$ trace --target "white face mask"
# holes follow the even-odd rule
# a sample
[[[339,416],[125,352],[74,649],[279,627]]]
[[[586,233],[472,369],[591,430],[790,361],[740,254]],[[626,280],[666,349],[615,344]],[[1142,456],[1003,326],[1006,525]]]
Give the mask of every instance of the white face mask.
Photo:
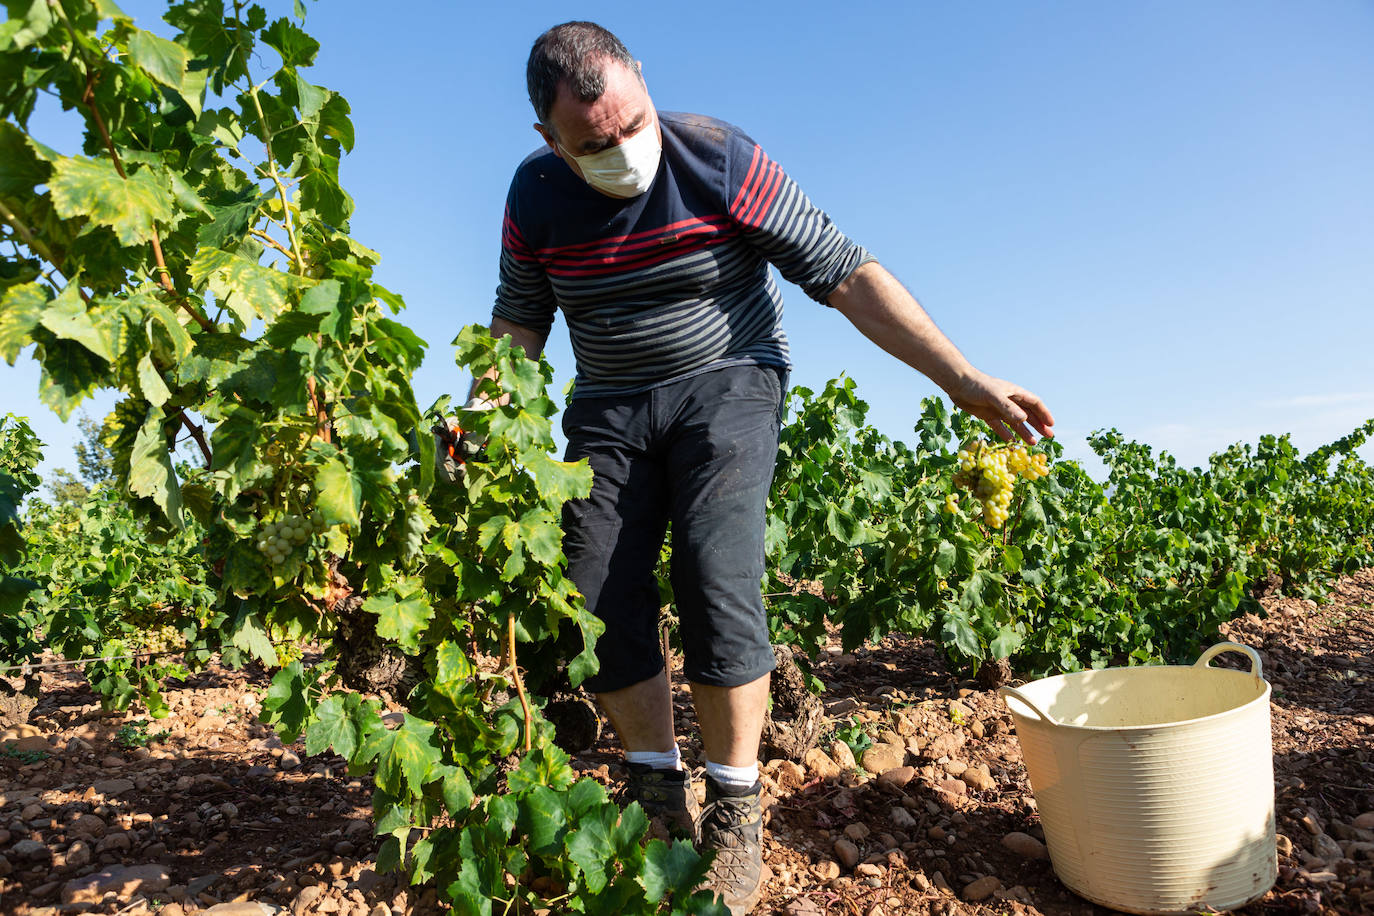
[[[619,145],[584,156],[574,156],[564,148],[563,152],[576,162],[588,184],[600,191],[618,198],[636,197],[647,191],[656,176],[661,156],[661,146],[654,123],[650,123]]]

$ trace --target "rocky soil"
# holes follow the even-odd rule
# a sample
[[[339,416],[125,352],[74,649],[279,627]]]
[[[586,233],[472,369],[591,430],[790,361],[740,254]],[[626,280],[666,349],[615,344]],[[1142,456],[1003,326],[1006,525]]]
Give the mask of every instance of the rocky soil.
[[[102,711],[77,675],[57,669],[44,672],[42,696],[26,722],[0,734],[0,914],[43,916],[67,912],[231,916],[277,913],[361,916],[440,912],[433,890],[403,887],[373,868],[376,845],[369,832],[369,781],[349,778],[336,757],[306,758],[303,746],[285,747],[255,720],[266,678],[215,668],[167,691],[174,713],[160,723]],[[803,760],[768,760],[763,778],[771,796],[765,854],[771,875],[759,914],[882,916],[889,914],[1107,914],[1070,893],[1055,879],[1009,715],[995,693],[949,675],[929,642],[895,637],[854,654],[828,653],[816,670],[826,684],[827,740]],[[1267,615],[1233,621],[1226,635],[1260,650],[1271,683],[1280,873],[1275,889],[1243,912],[1269,914],[1374,912],[1374,684],[1374,570],[1345,579],[1322,607],[1295,599],[1265,599]],[[608,783],[618,779],[616,750],[605,741],[575,760],[581,770]],[[679,725],[688,762],[698,762],[687,693],[679,691]],[[836,732],[873,741],[857,761]]]

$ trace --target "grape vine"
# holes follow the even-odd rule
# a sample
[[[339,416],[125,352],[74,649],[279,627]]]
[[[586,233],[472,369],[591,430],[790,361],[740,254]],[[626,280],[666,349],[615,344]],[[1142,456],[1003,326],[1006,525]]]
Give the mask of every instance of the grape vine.
[[[552,458],[550,368],[471,327],[456,339],[457,374],[499,374],[483,388],[500,409],[458,412],[461,425],[487,438],[487,458],[454,483],[436,486],[434,446],[425,416],[454,414],[446,399],[422,411],[410,385],[426,345],[394,317],[405,303],[372,278],[379,256],[348,235],[352,201],[339,183],[339,163],[355,141],[346,100],[305,77],[319,46],[292,17],[270,18],[259,5],[174,4],[165,15],[173,40],[145,31],[109,1],[14,5],[0,32],[0,267],[0,353],[11,365],[26,351],[41,367],[41,397],[64,418],[97,388],[115,390],[121,398],[105,425],[116,477],[84,519],[105,515],[109,537],[162,546],[190,537],[202,575],[190,596],[110,609],[114,619],[70,616],[79,601],[33,606],[49,647],[68,655],[98,648],[71,638],[80,627],[106,648],[129,625],[166,636],[167,625],[185,623],[186,663],[258,661],[276,672],[264,703],[265,719],[315,753],[331,750],[374,777],[381,865],[435,884],[460,913],[539,905],[551,896],[582,912],[720,912],[695,888],[706,866],[688,844],[644,843],[647,820],[636,806],[622,812],[596,783],[577,779],[542,714],[544,682],[576,685],[595,669],[594,645],[601,628],[563,574],[558,510],[566,499],[589,492],[590,469]],[[42,95],[53,95],[86,129],[82,154],[59,153],[29,131],[30,114]],[[156,680],[173,670],[118,670],[156,711]],[[31,537],[73,538],[76,532],[38,513]],[[407,711],[393,729],[382,722],[378,691],[402,703]],[[326,662],[308,668],[291,645],[326,645]],[[6,661],[30,659],[41,646],[15,637]],[[100,584],[107,569],[67,569],[76,584]],[[95,672],[110,704],[127,702],[127,690]],[[175,457],[182,442],[192,445],[200,462],[182,465]]]

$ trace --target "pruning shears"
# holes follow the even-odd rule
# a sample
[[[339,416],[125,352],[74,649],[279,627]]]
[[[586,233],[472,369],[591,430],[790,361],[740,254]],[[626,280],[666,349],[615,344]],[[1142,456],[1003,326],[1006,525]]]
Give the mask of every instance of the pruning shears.
[[[485,456],[483,446],[464,436],[464,432],[457,422],[450,420],[435,412],[431,417],[435,422],[431,428],[435,437],[436,449],[436,470],[447,483],[456,483],[464,477],[466,463],[470,461],[481,461]]]

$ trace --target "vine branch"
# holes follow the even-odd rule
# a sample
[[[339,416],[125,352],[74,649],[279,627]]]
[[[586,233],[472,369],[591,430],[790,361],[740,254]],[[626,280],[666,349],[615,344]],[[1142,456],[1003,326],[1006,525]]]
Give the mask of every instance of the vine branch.
[[[292,253],[275,239],[265,232],[254,227],[249,229],[249,233],[287,257],[289,261],[295,261]]]
[[[211,466],[213,459],[212,453],[204,436],[203,427],[193,422],[182,409],[178,414],[178,418],[200,449],[207,468]]]
[[[519,697],[524,717],[524,733],[523,748],[527,753],[532,747],[532,733],[533,725],[531,708],[519,670],[516,653],[516,630],[513,612],[507,618],[506,654],[509,662],[509,669]]]
[[[316,434],[324,443],[330,443],[332,439],[331,432],[331,425],[329,415],[318,393],[315,377],[312,375],[307,378],[307,389],[309,400],[316,424]]]
[[[273,133],[268,125],[259,97],[257,85],[251,85],[249,93],[258,117],[263,136],[263,140],[270,176],[277,190],[283,206],[284,220],[292,252],[288,254],[295,265],[298,275],[304,276],[305,272],[300,246],[291,215],[289,196],[277,170],[275,159],[271,149]]]

